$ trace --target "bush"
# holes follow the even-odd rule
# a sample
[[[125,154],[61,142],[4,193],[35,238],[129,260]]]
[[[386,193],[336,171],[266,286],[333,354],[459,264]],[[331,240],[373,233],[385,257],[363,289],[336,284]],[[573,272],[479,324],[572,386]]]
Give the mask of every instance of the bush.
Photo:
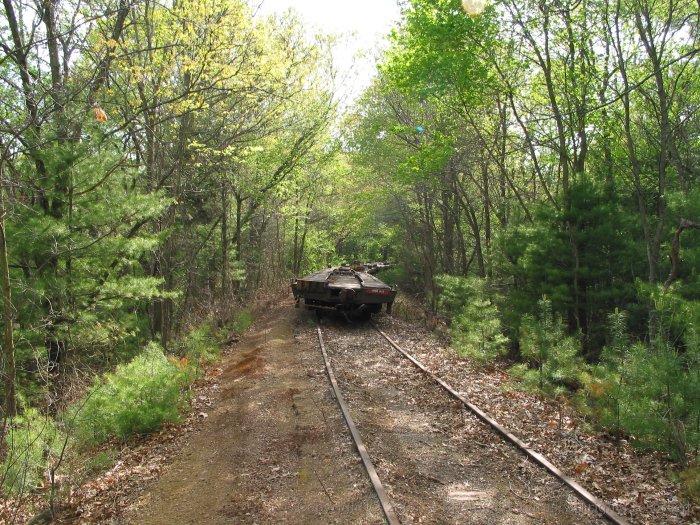
[[[113,447],[106,450],[100,451],[93,456],[84,459],[83,469],[87,477],[88,476],[94,476],[107,471],[115,465],[119,456],[119,451]]]
[[[671,314],[659,307],[659,336],[649,344],[631,343],[626,331],[626,314],[617,311],[609,316],[610,333],[609,342],[601,354],[601,363],[594,368],[589,388],[589,401],[595,412],[602,427],[617,433],[624,433],[632,437],[637,447],[666,451],[683,466],[687,464],[688,453],[700,446],[700,349],[695,324],[697,317],[696,306],[678,303],[685,308],[683,316]],[[669,320],[674,322],[673,331],[682,334],[682,338],[671,343]],[[681,319],[689,324],[682,327]],[[665,298],[668,303],[674,298]]]
[[[551,301],[544,296],[538,303],[539,307],[538,320],[529,315],[524,316],[521,327],[520,346],[521,355],[526,362],[511,368],[510,372],[522,380],[525,389],[539,392],[552,396],[565,395],[585,384],[587,368],[580,355],[580,344],[577,338],[566,336],[562,321],[553,315]]]
[[[6,440],[7,444],[7,454],[5,460],[0,466],[0,486],[4,494],[17,495],[34,488],[54,459],[58,457],[65,442],[63,436],[57,429],[52,419],[42,416],[36,409],[29,409],[21,416],[8,421]]]
[[[405,267],[401,266],[396,266],[381,271],[379,277],[382,281],[391,286],[401,286],[405,285],[408,281],[408,275]]]
[[[193,378],[186,361],[168,360],[161,349],[156,343],[150,343],[141,354],[125,365],[119,365],[114,373],[108,373],[91,387],[84,398],[72,406],[69,412],[68,427],[73,430],[80,445],[92,445],[104,442],[113,437],[124,439],[134,434],[152,432],[165,423],[178,421],[185,399],[185,387]]]
[[[636,344],[629,350],[629,358],[623,362],[618,372],[621,377],[619,392],[619,426],[628,434],[635,437],[635,444],[644,448],[650,448],[668,451],[674,459],[682,465],[686,464],[686,455],[691,448],[700,445],[698,426],[700,411],[698,403],[698,387],[697,370],[687,367],[687,354],[681,353],[665,341],[657,340],[651,345]]]
[[[438,284],[442,289],[439,300],[439,304],[442,311],[452,316],[451,321],[451,333],[454,349],[463,357],[467,357],[480,361],[486,361],[491,360],[505,352],[509,339],[503,335],[498,309],[487,296],[486,289],[486,281],[477,277],[458,277],[442,275],[436,278]]]
[[[174,348],[176,354],[185,358],[185,362],[190,361],[197,363],[208,363],[214,360],[219,356],[220,350],[220,346],[213,337],[211,328],[208,323],[204,323],[186,336],[175,343]]]
[[[238,311],[230,329],[235,335],[240,335],[244,332],[253,324],[254,320],[254,316],[249,309],[242,309]]]

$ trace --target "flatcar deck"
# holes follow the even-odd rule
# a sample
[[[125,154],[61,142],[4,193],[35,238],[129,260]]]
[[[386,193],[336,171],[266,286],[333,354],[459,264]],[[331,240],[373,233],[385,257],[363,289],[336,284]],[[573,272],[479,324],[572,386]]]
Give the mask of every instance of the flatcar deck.
[[[320,310],[355,311],[371,313],[379,312],[383,304],[387,305],[387,312],[390,312],[396,294],[396,290],[363,269],[354,269],[347,266],[323,269],[298,279],[293,280],[291,286],[296,302],[296,306],[300,306],[302,299],[306,308]],[[377,271],[377,267],[373,266],[371,270]]]

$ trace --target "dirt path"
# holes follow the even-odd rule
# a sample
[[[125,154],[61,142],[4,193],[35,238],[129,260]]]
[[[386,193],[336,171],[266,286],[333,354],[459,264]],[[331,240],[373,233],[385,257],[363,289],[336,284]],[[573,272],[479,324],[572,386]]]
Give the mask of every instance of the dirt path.
[[[157,524],[306,523],[383,523],[383,515],[353,448],[329,388],[320,356],[310,341],[295,340],[295,333],[307,320],[294,309],[290,301],[270,309],[224,362],[218,399],[214,401],[202,430],[192,437],[187,445],[158,481],[145,491],[120,522],[141,525]]]

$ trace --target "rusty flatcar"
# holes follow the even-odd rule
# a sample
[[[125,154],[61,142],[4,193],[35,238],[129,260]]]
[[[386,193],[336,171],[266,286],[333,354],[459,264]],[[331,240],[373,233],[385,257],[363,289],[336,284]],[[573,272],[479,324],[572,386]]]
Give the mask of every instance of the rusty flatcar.
[[[327,268],[298,279],[292,281],[291,286],[297,308],[302,301],[307,309],[316,310],[319,314],[324,311],[337,311],[368,316],[373,313],[381,311],[382,305],[386,304],[386,313],[391,313],[392,305],[396,296],[396,289],[384,283],[371,274],[390,265],[383,263],[373,263],[365,265],[342,266],[333,268]]]

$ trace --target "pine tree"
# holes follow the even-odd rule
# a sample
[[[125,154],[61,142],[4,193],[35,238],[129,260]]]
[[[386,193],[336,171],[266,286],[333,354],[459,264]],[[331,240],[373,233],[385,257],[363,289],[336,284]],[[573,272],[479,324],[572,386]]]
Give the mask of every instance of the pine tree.
[[[508,339],[503,333],[497,307],[487,295],[487,281],[477,277],[459,277],[442,275],[437,277],[437,283],[441,287],[440,304],[443,309],[451,314],[451,324],[452,346],[461,356],[470,358],[480,361],[488,361],[504,353],[507,348]]]

